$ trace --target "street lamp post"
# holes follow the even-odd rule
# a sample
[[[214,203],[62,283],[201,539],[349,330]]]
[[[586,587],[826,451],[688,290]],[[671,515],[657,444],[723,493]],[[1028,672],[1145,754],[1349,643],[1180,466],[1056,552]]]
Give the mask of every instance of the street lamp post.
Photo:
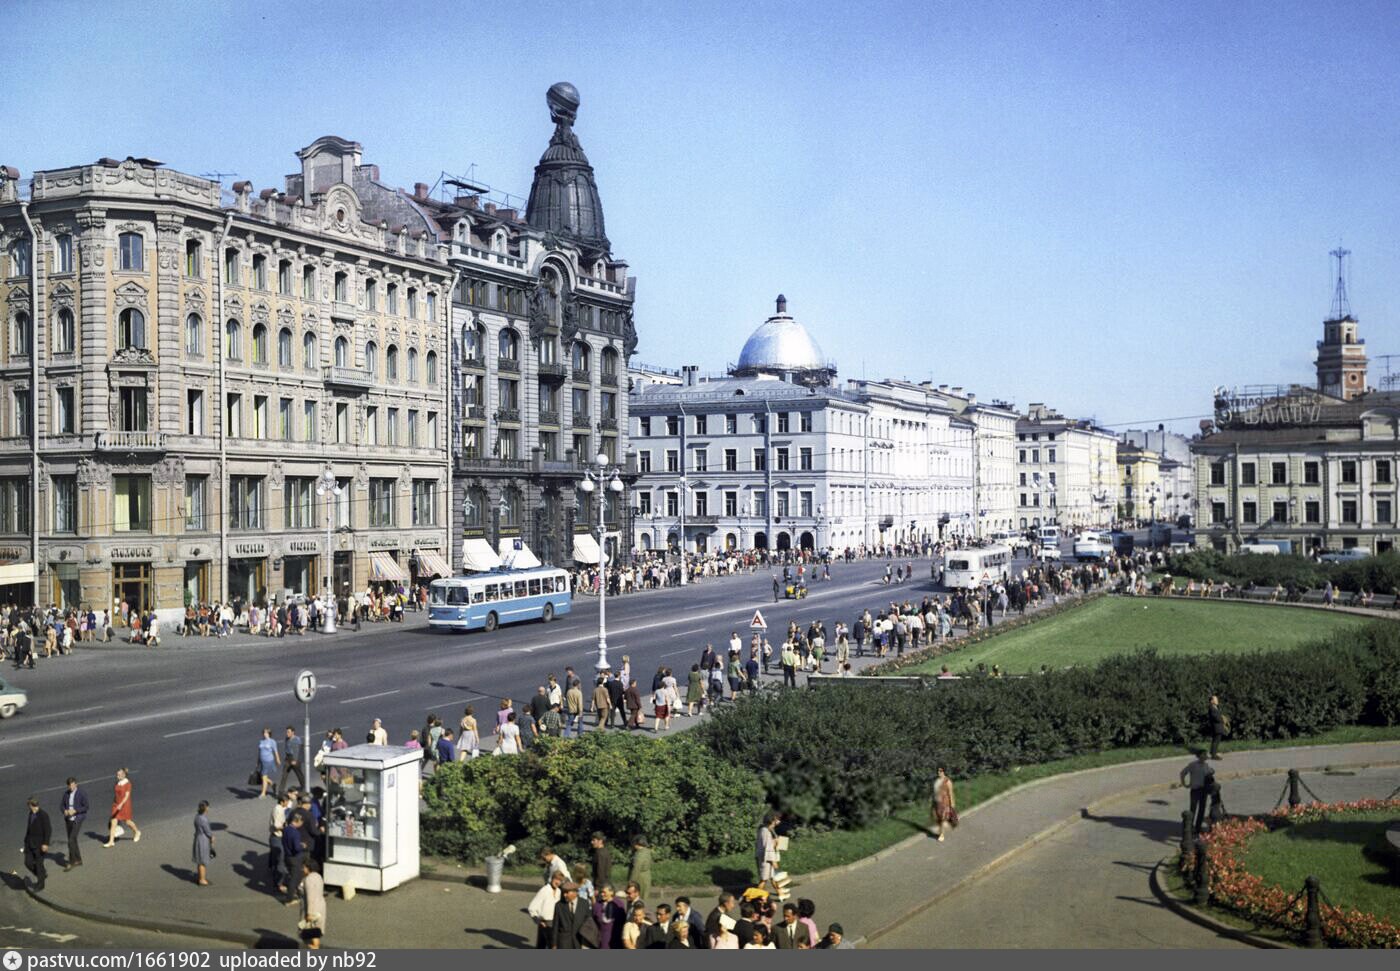
[[[686,476],[683,472],[680,478],[679,509],[679,531],[680,561],[680,585],[686,585],[688,580],[686,566],[686,525],[685,521],[688,498],[688,485]]]
[[[600,672],[610,670],[607,652],[605,609],[607,580],[606,573],[605,495],[608,491],[622,493],[624,486],[618,474],[618,467],[609,463],[608,457],[600,452],[595,458],[594,465],[585,469],[580,488],[587,493],[597,493],[597,516],[599,591],[599,616],[598,657],[594,668]]]
[[[332,634],[336,632],[335,611],[335,600],[333,586],[333,561],[332,532],[334,517],[334,499],[344,493],[345,489],[337,483],[335,475],[329,468],[322,472],[317,481],[317,494],[326,498],[326,544],[324,558],[324,580],[325,604],[322,613],[321,634]]]
[[[747,549],[746,544],[746,521],[750,514],[750,503],[746,501],[740,506],[740,521],[739,525],[740,533],[740,552],[744,552]]]

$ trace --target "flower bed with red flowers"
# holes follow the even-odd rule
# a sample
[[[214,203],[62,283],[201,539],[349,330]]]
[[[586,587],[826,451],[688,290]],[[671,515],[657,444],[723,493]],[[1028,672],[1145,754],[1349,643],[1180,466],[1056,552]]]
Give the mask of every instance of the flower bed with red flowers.
[[[1314,803],[1287,810],[1278,810],[1265,816],[1232,818],[1216,825],[1212,831],[1197,838],[1207,846],[1212,902],[1259,925],[1267,925],[1303,932],[1307,898],[1301,886],[1292,888],[1269,885],[1259,877],[1248,872],[1242,862],[1247,845],[1254,837],[1288,825],[1321,821],[1351,813],[1400,810],[1400,799],[1373,800],[1324,804]],[[1323,937],[1331,946],[1353,948],[1400,948],[1400,925],[1353,908],[1335,907],[1324,899],[1319,901]],[[1183,859],[1180,864],[1185,872],[1195,862]]]

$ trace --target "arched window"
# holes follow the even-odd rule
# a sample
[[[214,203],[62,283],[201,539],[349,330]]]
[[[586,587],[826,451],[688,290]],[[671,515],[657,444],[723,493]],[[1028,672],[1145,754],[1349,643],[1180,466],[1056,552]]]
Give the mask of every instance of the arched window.
[[[408,383],[416,383],[418,380],[418,353],[416,348],[410,348],[407,354],[407,371],[406,375]]]
[[[242,343],[241,324],[235,319],[231,318],[226,321],[225,332],[226,359],[237,361],[242,359]]]
[[[334,344],[334,365],[337,367],[349,367],[349,352],[348,341],[343,337],[336,337]]]
[[[375,341],[371,341],[366,344],[365,353],[365,367],[371,377],[376,377],[378,373],[378,349]]]
[[[254,325],[252,332],[252,356],[254,364],[268,364],[268,344],[267,327],[260,323]]]
[[[204,350],[203,343],[203,327],[202,320],[198,314],[192,313],[187,316],[185,323],[185,339],[186,355],[191,356],[202,356]]]
[[[426,383],[431,386],[435,386],[438,381],[438,360],[436,352],[430,350],[426,356]]]
[[[575,371],[586,371],[590,370],[591,362],[591,350],[585,342],[581,341],[577,341],[573,344],[572,353],[572,366]]]
[[[30,316],[25,312],[21,311],[14,318],[12,353],[18,355],[28,355],[31,351],[32,338]]]
[[[319,360],[317,338],[314,332],[309,331],[304,334],[303,341],[303,352],[304,368],[309,371],[313,370],[318,366]]]
[[[514,361],[518,361],[519,351],[519,339],[517,334],[512,328],[504,328],[498,334],[498,354],[500,358]]]
[[[118,240],[119,258],[119,269],[125,271],[142,271],[144,267],[144,257],[143,238],[140,233],[132,232],[120,233]]]
[[[469,362],[480,362],[484,360],[485,334],[484,326],[479,324],[467,324],[463,331],[463,358]]]
[[[145,320],[144,315],[141,311],[134,308],[129,308],[120,312],[119,321],[118,346],[123,349],[130,348],[143,349],[147,348]]]
[[[507,237],[505,231],[499,231],[492,237],[492,249],[496,252],[501,253],[505,253],[507,249]]]
[[[283,328],[279,331],[278,346],[279,367],[291,369],[294,365],[293,358],[293,338],[292,331],[288,328]]]
[[[75,348],[75,318],[71,309],[65,307],[59,309],[56,315],[53,341],[55,353],[72,353]]]
[[[398,381],[398,361],[399,355],[398,348],[393,345],[389,345],[386,350],[385,357],[385,367],[386,379],[389,381]]]
[[[618,373],[618,368],[619,356],[616,351],[610,347],[603,348],[601,359],[602,369],[602,374],[605,379],[609,378],[616,380]]]

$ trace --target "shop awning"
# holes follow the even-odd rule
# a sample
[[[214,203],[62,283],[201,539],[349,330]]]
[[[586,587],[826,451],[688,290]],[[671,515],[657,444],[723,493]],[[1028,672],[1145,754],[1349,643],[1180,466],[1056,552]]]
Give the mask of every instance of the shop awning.
[[[512,569],[527,569],[542,566],[541,562],[522,540],[507,537],[500,540],[498,546],[502,563],[506,567]]]
[[[398,565],[390,554],[386,552],[371,552],[369,578],[371,582],[392,582],[405,583],[409,582],[409,575]]]
[[[418,550],[416,554],[418,567],[417,572],[419,578],[438,577],[452,577],[451,568],[437,551],[431,550]]]
[[[19,563],[0,565],[0,585],[23,583],[33,583],[36,578],[35,565],[31,562]]]
[[[574,545],[573,556],[576,562],[596,566],[599,561],[599,546],[595,538],[590,533],[575,533],[573,541]]]
[[[486,540],[479,538],[468,538],[463,541],[463,569],[472,572],[484,572],[496,569],[501,565],[501,559]]]

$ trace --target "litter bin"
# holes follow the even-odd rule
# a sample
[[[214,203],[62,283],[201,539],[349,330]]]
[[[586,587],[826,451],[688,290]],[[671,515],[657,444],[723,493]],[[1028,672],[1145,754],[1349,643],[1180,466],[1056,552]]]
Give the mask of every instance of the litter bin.
[[[501,882],[505,858],[501,856],[489,856],[485,858],[487,883],[486,892],[491,893],[498,893],[502,891]]]

